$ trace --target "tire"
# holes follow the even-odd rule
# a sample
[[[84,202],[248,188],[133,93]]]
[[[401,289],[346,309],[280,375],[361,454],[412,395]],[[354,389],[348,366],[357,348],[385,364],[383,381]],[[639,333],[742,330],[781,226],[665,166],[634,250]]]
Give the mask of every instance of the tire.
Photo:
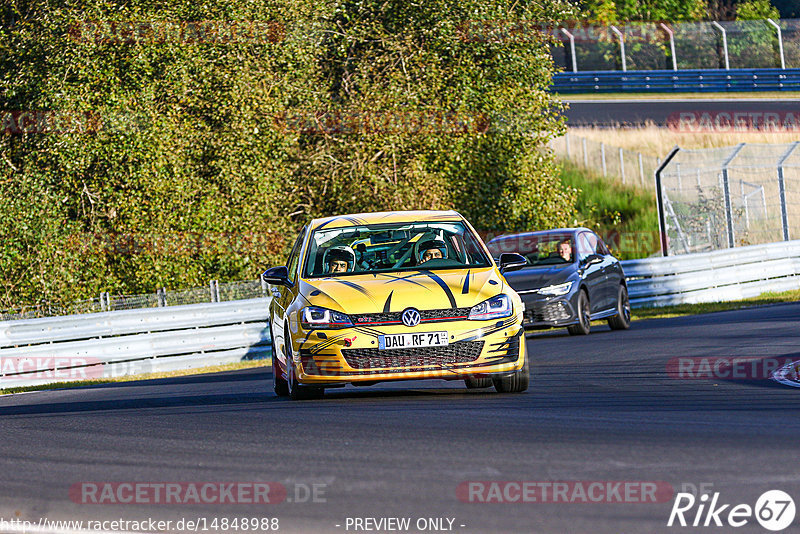
[[[284,378],[280,375],[280,369],[276,355],[275,350],[276,345],[275,341],[275,337],[272,332],[271,323],[269,329],[272,342],[272,351],[271,360],[273,379],[273,389],[276,395],[280,397],[285,397],[289,395],[288,384]]]
[[[627,290],[624,285],[620,285],[618,292],[617,305],[617,315],[608,319],[608,323],[611,329],[616,330],[625,330],[630,328],[631,320],[631,309]]]
[[[273,388],[276,395],[281,397],[285,397],[289,395],[289,390],[287,381],[281,376],[280,368],[276,356],[273,351],[272,358]]]
[[[493,383],[491,378],[468,378],[464,380],[465,384],[468,389],[479,389],[492,387]]]
[[[580,290],[577,303],[578,323],[567,327],[569,334],[574,335],[587,335],[590,333],[591,325],[591,319],[588,295],[585,290]]]
[[[491,379],[495,388],[498,393],[518,393],[526,391],[529,387],[530,377],[529,362],[526,348],[523,348],[523,353],[524,363],[521,369],[510,376],[499,378],[495,378]],[[524,344],[524,336],[522,341]]]
[[[324,388],[304,386],[298,383],[295,376],[295,368],[291,353],[291,342],[287,331],[284,342],[287,372],[288,379],[287,384],[288,395],[291,400],[305,400],[321,398],[324,394]]]

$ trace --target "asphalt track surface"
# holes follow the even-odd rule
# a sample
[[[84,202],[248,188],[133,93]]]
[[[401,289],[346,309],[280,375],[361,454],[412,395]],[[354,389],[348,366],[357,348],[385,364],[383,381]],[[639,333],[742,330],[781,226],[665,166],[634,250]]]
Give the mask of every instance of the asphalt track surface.
[[[645,99],[619,100],[570,100],[566,94],[562,99],[569,104],[569,108],[565,113],[569,126],[577,127],[586,126],[613,127],[624,125],[638,126],[650,122],[658,126],[668,126],[668,122],[680,126],[680,113],[692,113],[697,117],[701,117],[703,113],[707,113],[715,119],[720,113],[731,115],[735,113],[753,114],[757,123],[764,113],[778,113],[781,124],[788,113],[794,114],[795,120],[800,120],[800,100],[757,99],[734,99],[730,100],[712,99],[675,100]]]
[[[678,492],[684,484],[712,484],[722,503],[754,505],[760,493],[774,488],[788,492],[800,506],[800,468],[797,461],[800,439],[800,390],[765,380],[676,379],[666,372],[667,361],[677,356],[800,357],[800,302],[691,317],[634,322],[630,331],[617,332],[597,322],[590,337],[569,337],[562,331],[541,332],[527,337],[533,377],[532,388],[527,393],[499,395],[487,390],[466,390],[461,382],[410,382],[331,390],[323,400],[292,402],[272,395],[268,368],[198,376],[29,393],[0,398],[1,452],[0,517],[27,519],[163,519],[230,517],[278,517],[281,532],[344,532],[347,517],[454,517],[454,532],[632,533],[689,531],[766,532],[753,520],[740,529],[666,527],[673,500],[657,503],[462,503],[455,490],[464,481],[665,481]],[[86,481],[141,482],[278,481],[289,489],[289,499],[297,485],[324,484],[324,502],[260,505],[76,504],[68,496],[70,485]],[[797,532],[798,520],[786,532]]]

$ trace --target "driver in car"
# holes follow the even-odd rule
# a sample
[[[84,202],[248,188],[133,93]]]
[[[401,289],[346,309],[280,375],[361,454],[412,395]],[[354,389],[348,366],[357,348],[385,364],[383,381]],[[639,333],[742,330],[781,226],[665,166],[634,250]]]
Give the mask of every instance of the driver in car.
[[[558,247],[557,248],[559,256],[568,262],[572,262],[572,250],[571,241],[568,237],[558,243]]]
[[[420,244],[419,249],[420,253],[419,262],[421,264],[433,259],[447,259],[447,248],[445,243],[440,240],[430,240]]]
[[[346,246],[337,246],[331,248],[326,251],[323,260],[325,267],[327,273],[343,273],[352,271],[355,264],[355,254],[351,248]]]

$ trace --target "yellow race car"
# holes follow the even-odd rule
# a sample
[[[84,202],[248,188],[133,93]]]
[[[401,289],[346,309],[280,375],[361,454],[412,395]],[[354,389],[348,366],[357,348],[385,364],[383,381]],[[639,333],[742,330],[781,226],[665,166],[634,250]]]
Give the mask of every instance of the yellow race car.
[[[523,327],[523,301],[509,285],[501,273],[525,266],[525,258],[517,254],[502,254],[497,265],[471,225],[456,211],[413,211],[346,215],[313,220],[299,234],[285,266],[273,267],[262,274],[272,293],[269,322],[273,343],[272,367],[275,393],[295,399],[320,397],[325,388],[373,384],[379,381],[433,379],[464,380],[469,388],[494,386],[498,392],[524,392],[529,386],[529,372]]]

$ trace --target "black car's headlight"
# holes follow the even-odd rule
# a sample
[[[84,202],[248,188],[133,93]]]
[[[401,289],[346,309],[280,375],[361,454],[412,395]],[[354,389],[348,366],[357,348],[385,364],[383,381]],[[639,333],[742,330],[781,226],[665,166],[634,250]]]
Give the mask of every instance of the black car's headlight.
[[[513,309],[511,300],[506,294],[500,294],[476,305],[471,308],[468,318],[470,320],[487,320],[507,317],[512,315]]]
[[[571,289],[573,282],[571,281],[565,283],[554,285],[544,287],[538,290],[538,294],[549,296],[561,296],[567,294]]]
[[[326,328],[330,329],[352,327],[353,323],[347,314],[340,312],[319,307],[311,306],[302,309],[300,314],[302,327],[306,329],[321,328]]]

